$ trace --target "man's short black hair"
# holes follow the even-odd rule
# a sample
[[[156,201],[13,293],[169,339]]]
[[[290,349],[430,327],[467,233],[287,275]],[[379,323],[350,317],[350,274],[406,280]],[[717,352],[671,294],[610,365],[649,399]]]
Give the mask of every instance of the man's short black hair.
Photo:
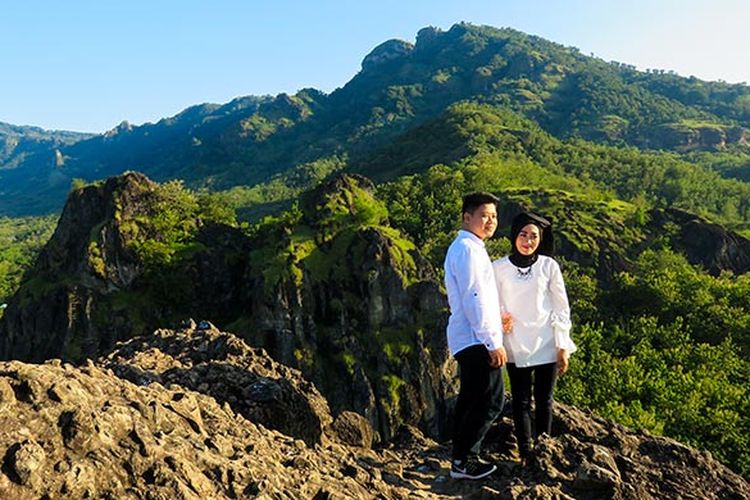
[[[474,192],[463,196],[462,213],[472,213],[482,205],[491,203],[497,206],[499,199],[494,195],[488,192]]]

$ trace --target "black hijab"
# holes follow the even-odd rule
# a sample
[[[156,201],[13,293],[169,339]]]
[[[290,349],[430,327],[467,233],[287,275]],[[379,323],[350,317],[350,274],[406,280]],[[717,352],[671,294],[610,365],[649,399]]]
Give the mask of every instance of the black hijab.
[[[539,254],[549,256],[553,256],[554,252],[554,244],[552,232],[551,222],[543,217],[531,212],[522,212],[512,220],[510,238],[512,250],[509,259],[516,267],[523,268],[529,267],[536,262]],[[516,239],[522,228],[529,224],[533,224],[538,226],[541,240],[535,252],[531,255],[522,255],[516,247]]]

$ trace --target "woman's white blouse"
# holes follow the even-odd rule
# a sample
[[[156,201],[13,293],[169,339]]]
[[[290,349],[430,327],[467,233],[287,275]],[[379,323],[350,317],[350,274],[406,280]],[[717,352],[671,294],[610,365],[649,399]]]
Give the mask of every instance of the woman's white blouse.
[[[513,319],[513,331],[504,335],[504,346],[508,355],[508,361],[519,367],[526,367],[555,362],[557,358],[558,349],[566,349],[570,354],[577,349],[570,336],[571,325],[569,304],[561,271],[556,261],[550,257],[539,255],[537,261],[529,268],[516,268],[506,256],[493,262],[493,268],[498,289],[501,311],[509,312]]]

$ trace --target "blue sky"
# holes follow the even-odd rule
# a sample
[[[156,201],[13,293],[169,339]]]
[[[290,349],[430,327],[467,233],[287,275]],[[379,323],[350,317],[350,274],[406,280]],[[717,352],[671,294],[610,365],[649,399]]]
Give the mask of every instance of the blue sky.
[[[444,29],[459,21],[517,29],[578,48],[584,53],[636,65],[639,69],[658,68],[707,79],[750,83],[750,60],[745,26],[750,22],[750,0],[632,0],[626,1],[534,0],[382,0],[375,2],[349,0],[199,1],[29,0],[4,3],[0,14],[0,121],[20,125],[34,125],[49,129],[103,132],[125,119],[137,125],[170,116],[191,105],[206,102],[224,103],[239,95],[291,93],[308,86],[329,92],[345,84],[359,69],[362,58],[378,44],[392,37],[413,41],[419,28],[432,25]]]

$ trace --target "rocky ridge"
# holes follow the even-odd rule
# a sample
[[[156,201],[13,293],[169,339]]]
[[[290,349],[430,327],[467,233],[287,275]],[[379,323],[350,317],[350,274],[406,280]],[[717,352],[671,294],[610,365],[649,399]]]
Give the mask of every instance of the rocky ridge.
[[[390,442],[372,450],[365,439],[346,439],[366,432],[367,421],[348,412],[333,419],[318,392],[296,371],[274,362],[262,350],[249,347],[239,339],[202,321],[177,331],[165,330],[122,344],[101,360],[78,367],[55,360],[37,366],[14,361],[0,363],[0,452],[4,453],[0,481],[2,494],[15,498],[227,498],[250,497],[273,498],[688,498],[748,498],[749,484],[704,453],[695,451],[672,440],[637,432],[563,405],[557,405],[555,436],[540,439],[531,465],[523,469],[517,463],[507,418],[493,428],[488,439],[488,457],[501,465],[499,471],[482,482],[455,481],[448,478],[448,447],[423,436],[415,427],[403,426]],[[309,426],[319,438],[314,444],[301,439],[303,428],[289,428],[286,434],[269,427],[290,417],[290,411],[299,411]],[[253,381],[276,387],[269,391],[249,390],[230,398],[238,383]],[[235,371],[226,377],[210,370],[210,363],[224,363]],[[206,367],[201,381],[193,380],[185,367]],[[296,401],[296,409],[278,403]],[[118,373],[139,383],[119,378]]]
[[[305,195],[299,219],[274,221],[252,238],[239,229],[181,213],[176,216],[183,225],[194,226],[196,234],[182,243],[193,250],[154,271],[138,249],[148,245],[160,249],[167,238],[152,226],[160,207],[156,194],[167,188],[135,172],[72,192],[56,230],[0,320],[0,358],[37,362],[56,357],[73,362],[100,356],[119,342],[156,330],[160,325],[173,326],[192,313],[236,332],[253,346],[264,347],[275,360],[299,369],[321,390],[335,411],[352,410],[366,417],[377,431],[373,438],[389,438],[403,422],[419,425],[435,437],[445,432],[446,416],[445,396],[451,389],[451,366],[447,363],[445,338],[429,334],[442,325],[445,301],[431,267],[410,241],[388,225],[385,208],[373,196],[373,183],[360,176],[340,176]]]
[[[251,344],[264,347],[275,360],[300,369],[325,395],[335,412],[348,408],[365,416],[383,439],[390,439],[402,423],[418,426],[434,437],[443,435],[447,428],[446,396],[453,390],[454,365],[450,363],[444,335],[433,335],[434,331],[444,331],[446,301],[432,267],[413,244],[387,224],[387,210],[373,195],[374,187],[371,181],[359,175],[344,175],[333,179],[300,197],[300,214],[292,221],[273,224],[260,230],[254,247],[272,248],[251,256],[247,280],[249,295],[240,334]],[[284,254],[284,263],[277,272],[264,256]]]

